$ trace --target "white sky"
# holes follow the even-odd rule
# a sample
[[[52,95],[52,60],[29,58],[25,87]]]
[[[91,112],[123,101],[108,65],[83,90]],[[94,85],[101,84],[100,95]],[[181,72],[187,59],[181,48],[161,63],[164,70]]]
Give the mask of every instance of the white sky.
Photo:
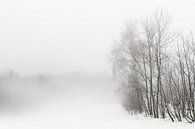
[[[59,73],[75,71],[98,72],[110,72],[110,67],[108,63],[108,57],[106,56],[109,52],[109,49],[115,38],[116,40],[120,32],[125,21],[131,18],[139,19],[141,17],[150,14],[153,9],[162,6],[166,8],[174,17],[174,24],[180,29],[195,30],[195,17],[194,13],[195,1],[191,0],[1,0],[0,3],[0,70],[12,69],[23,74],[31,74],[44,72],[51,73]]]

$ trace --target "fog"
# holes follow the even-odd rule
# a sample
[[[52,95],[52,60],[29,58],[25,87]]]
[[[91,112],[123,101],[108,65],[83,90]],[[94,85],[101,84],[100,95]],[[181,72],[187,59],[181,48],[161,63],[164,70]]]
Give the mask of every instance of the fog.
[[[118,129],[122,127],[124,129],[142,124],[136,120],[136,116],[129,124],[129,117],[120,104],[118,94],[118,83],[113,78],[110,60],[110,51],[113,46],[113,43],[119,39],[120,35],[124,28],[124,24],[131,19],[137,20],[149,15],[155,8],[165,8],[173,17],[174,29],[184,33],[195,29],[195,22],[194,7],[195,1],[191,0],[109,0],[30,0],[1,0],[0,3],[0,128],[9,129],[14,128],[23,129],[66,128],[82,129],[90,128],[105,129],[114,128]],[[161,122],[157,122],[156,126],[151,126],[151,121],[144,121],[148,128],[160,128]],[[180,126],[173,125],[174,129]],[[144,124],[139,128],[145,128]],[[167,128],[171,127],[168,124]]]
[[[98,101],[104,98],[97,96],[102,95],[105,97],[103,101],[107,101],[107,99],[112,100],[116,93],[114,89],[116,90],[116,85],[110,76],[103,74],[94,74],[80,73],[76,73],[72,73],[55,76],[49,75],[44,75],[44,74],[33,76],[22,76],[24,77],[14,75],[10,76],[11,75],[1,75],[0,90],[0,103],[1,101],[0,113],[2,116],[7,115],[15,115],[13,114],[32,112],[38,110],[40,110],[42,106],[47,105],[55,105],[60,101],[64,101],[60,103],[66,104],[68,101],[73,103],[81,100],[90,99],[96,99],[92,101]],[[114,92],[107,93],[107,89]],[[50,104],[54,102],[56,104]]]
[[[114,40],[117,40],[120,33],[125,22],[133,18],[138,19],[151,13],[155,8],[162,7],[166,8],[174,18],[173,25],[182,30],[185,28],[192,30],[195,28],[193,10],[194,1],[190,0],[186,1],[182,0],[178,1],[174,0],[169,1],[167,0],[149,0],[145,1],[141,0],[105,0],[73,0],[69,1],[57,0],[35,0],[31,1],[19,0],[8,0],[0,2],[0,34],[1,36],[0,41],[1,45],[0,50],[0,63],[1,61],[0,70],[3,71],[11,69],[17,72],[24,74],[45,73],[61,73],[75,71],[100,72],[104,72],[111,73],[108,61],[109,50]]]

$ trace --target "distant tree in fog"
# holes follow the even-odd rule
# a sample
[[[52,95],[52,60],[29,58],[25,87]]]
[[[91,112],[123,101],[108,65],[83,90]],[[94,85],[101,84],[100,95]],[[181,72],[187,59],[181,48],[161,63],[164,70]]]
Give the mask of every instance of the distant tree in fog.
[[[38,82],[42,83],[47,82],[50,78],[51,77],[47,74],[38,74],[37,77]]]

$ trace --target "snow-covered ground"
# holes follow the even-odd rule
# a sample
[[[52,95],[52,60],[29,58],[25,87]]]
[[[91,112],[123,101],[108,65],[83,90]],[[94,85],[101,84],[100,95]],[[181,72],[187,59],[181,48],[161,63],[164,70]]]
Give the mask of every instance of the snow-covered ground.
[[[116,91],[117,87],[117,83],[108,78],[103,80],[99,79],[90,78],[90,79],[85,78],[81,78],[76,80],[72,79],[67,80],[59,79],[55,80],[43,85],[50,85],[50,91],[45,91],[43,95],[37,94],[34,101],[40,100],[38,104],[32,104],[32,107],[29,106],[23,111],[12,113],[1,113],[0,120],[0,129],[195,129],[195,124],[179,123],[173,123],[169,121],[149,119],[147,119],[141,116],[129,116],[123,109],[118,100]],[[33,92],[30,93],[33,94]],[[43,92],[40,93],[43,94]]]

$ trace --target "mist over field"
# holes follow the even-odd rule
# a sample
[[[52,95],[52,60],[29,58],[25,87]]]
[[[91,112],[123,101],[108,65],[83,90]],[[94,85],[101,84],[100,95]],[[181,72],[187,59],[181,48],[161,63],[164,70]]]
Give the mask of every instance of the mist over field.
[[[72,73],[60,75],[50,76],[46,75],[32,76],[27,76],[23,77],[19,76],[14,76],[12,77],[8,76],[1,81],[1,119],[1,127],[6,129],[13,128],[19,128],[21,129],[32,128],[89,128],[93,126],[97,126],[102,123],[102,127],[113,126],[109,123],[108,126],[106,121],[110,121],[114,117],[112,113],[122,110],[122,109],[118,103],[117,92],[117,84],[112,77],[105,74],[98,74],[80,73]],[[113,106],[112,110],[108,107]]]
[[[131,128],[141,129],[148,128],[152,129],[159,128],[176,128],[180,129],[187,128],[193,128],[193,126],[188,124],[182,123],[178,123],[172,124],[168,121],[157,120],[151,119],[146,119],[141,116],[133,116],[129,117],[129,115],[121,106],[118,94],[118,84],[111,76],[104,74],[98,74],[80,73],[71,73],[62,75],[54,76],[43,75],[35,76],[28,76],[23,77],[19,76],[11,77],[9,76],[1,82],[1,98],[0,127],[6,129],[14,128],[17,129],[32,129],[36,128],[40,129],[45,128],[50,129],[59,128],[57,129],[72,128],[91,128],[98,129],[100,128],[105,129],[109,128],[116,129],[122,128],[126,129]],[[164,126],[160,126],[163,122]]]
[[[82,98],[82,97],[94,95],[90,97],[98,97],[98,93],[95,92],[98,91],[107,96],[112,97],[103,92],[109,89],[114,91],[115,87],[116,89],[116,85],[113,81],[113,80],[110,76],[103,74],[99,74],[93,75],[95,74],[81,73],[68,73],[70,74],[58,75],[45,75],[43,74],[35,76],[11,76],[7,75],[7,76],[3,75],[1,79],[1,113],[14,113],[21,112],[26,109],[27,110],[33,110],[33,108],[38,109],[43,105],[50,102],[51,101],[57,101],[60,97],[65,100],[64,101],[64,102]],[[109,93],[110,94],[113,92]]]

